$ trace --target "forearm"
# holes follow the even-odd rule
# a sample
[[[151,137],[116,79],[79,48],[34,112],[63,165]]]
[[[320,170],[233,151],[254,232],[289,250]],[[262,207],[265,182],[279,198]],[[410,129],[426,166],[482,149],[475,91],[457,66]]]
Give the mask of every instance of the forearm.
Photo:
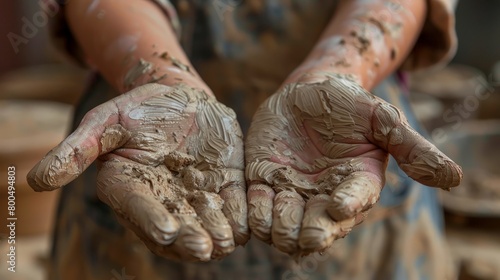
[[[129,0],[125,1],[107,0],[98,1],[86,0],[74,0],[67,3],[66,15],[71,29],[82,50],[89,65],[95,68],[118,90],[122,93],[136,87],[147,83],[154,82],[170,85],[183,82],[191,86],[201,88],[211,94],[208,88],[195,71],[184,53],[166,16],[159,6],[148,0]]]
[[[361,0],[345,0],[340,2],[336,12],[317,44],[305,61],[290,77],[288,81],[295,81],[305,73],[316,73],[323,72],[349,75],[356,80],[365,88],[369,90],[399,67],[411,50],[421,30],[425,18],[426,0],[369,1]],[[317,79],[313,74],[311,80]]]

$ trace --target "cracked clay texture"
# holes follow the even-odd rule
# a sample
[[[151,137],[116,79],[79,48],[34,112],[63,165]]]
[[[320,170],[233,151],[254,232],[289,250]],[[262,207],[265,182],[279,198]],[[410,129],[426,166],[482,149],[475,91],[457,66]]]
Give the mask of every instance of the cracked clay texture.
[[[34,168],[30,175],[31,185],[40,190],[54,189],[68,182],[83,172],[81,165],[70,164],[78,158],[85,158],[90,154],[96,153],[98,147],[102,164],[98,177],[98,197],[112,207],[120,220],[137,234],[151,250],[159,255],[177,259],[205,261],[220,258],[233,251],[236,244],[245,244],[248,239],[246,195],[245,190],[242,134],[233,111],[202,91],[182,85],[170,87],[149,83],[113,100],[109,107],[105,103],[88,114],[81,123],[92,126],[99,121],[92,117],[111,120],[118,119],[118,123],[105,127],[95,148],[83,149],[73,149],[72,139],[85,136],[78,134],[90,130],[84,127],[74,132],[68,139],[53,150]],[[118,112],[105,113],[110,108],[119,108]]]
[[[401,168],[415,180],[431,186],[445,188],[458,185],[462,177],[461,169],[430,143],[421,141],[422,137],[411,129],[402,113],[394,106],[369,93],[350,80],[334,77],[319,83],[307,84],[290,84],[268,99],[256,112],[246,143],[246,178],[250,187],[255,193],[254,197],[249,199],[249,222],[253,232],[262,240],[273,243],[281,250],[288,253],[297,252],[297,242],[302,251],[324,249],[335,239],[344,236],[378,200],[383,184],[388,152],[393,152]],[[268,209],[273,207],[273,214],[259,208]]]

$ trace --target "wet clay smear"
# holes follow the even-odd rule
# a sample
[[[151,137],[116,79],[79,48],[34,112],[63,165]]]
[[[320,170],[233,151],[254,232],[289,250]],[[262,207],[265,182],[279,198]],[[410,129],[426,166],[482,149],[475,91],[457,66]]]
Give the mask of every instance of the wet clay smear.
[[[180,85],[165,94],[156,95],[141,102],[140,106],[131,110],[129,116],[141,124],[136,131],[131,133],[131,138],[124,147],[148,151],[133,157],[137,163],[127,163],[125,169],[118,172],[125,181],[121,184],[127,184],[131,181],[137,181],[147,186],[151,194],[159,203],[156,207],[163,207],[176,218],[182,229],[173,245],[184,249],[191,258],[202,260],[222,257],[233,251],[236,243],[246,242],[245,238],[235,241],[233,230],[238,234],[242,232],[248,234],[246,223],[241,221],[240,216],[246,213],[238,213],[246,210],[245,189],[243,174],[243,149],[242,136],[234,112],[203,92]],[[225,211],[225,204],[219,193],[230,187],[242,189],[241,195],[232,198],[239,208],[232,212]],[[130,204],[129,208],[121,213],[134,213],[136,205]],[[103,185],[108,183],[117,176],[105,176]],[[151,231],[150,227],[144,231]]]
[[[389,152],[393,155],[402,169],[412,178],[427,185],[446,189],[458,185],[462,177],[462,171],[457,165],[411,128],[403,114],[398,108],[371,94],[349,79],[338,77],[330,77],[319,83],[289,84],[268,99],[256,112],[246,140],[246,178],[250,188],[249,201],[250,208],[249,222],[252,230],[263,241],[272,243],[282,251],[292,254],[297,251],[310,252],[326,249],[334,240],[347,234],[353,226],[363,220],[368,210],[377,202],[385,180],[384,176]],[[268,213],[272,206],[272,215]]]
[[[153,66],[152,63],[143,59],[140,59],[136,65],[129,70],[125,76],[124,81],[124,85],[126,89],[131,89],[134,85],[136,80],[143,75],[147,73],[151,70]]]
[[[169,61],[176,67],[184,71],[188,72],[192,74],[191,70],[189,66],[183,63],[178,59],[170,55],[166,52],[162,52],[159,57],[165,60]]]
[[[334,78],[325,82],[316,84],[290,85],[277,94],[273,95],[257,112],[249,132],[246,154],[247,158],[247,180],[265,182],[281,190],[287,189],[296,191],[306,196],[330,192],[336,187],[331,182],[340,182],[342,178],[351,172],[362,168],[363,164],[347,158],[356,150],[358,145],[348,142],[358,143],[366,140],[366,135],[371,133],[371,120],[369,114],[361,113],[365,110],[369,113],[375,98],[370,94],[355,87],[353,82],[343,79]],[[348,171],[329,171],[327,167],[338,166],[335,170],[348,169]],[[315,174],[313,181],[309,176],[302,176],[302,174]],[[326,178],[330,178],[330,183],[324,183]],[[343,158],[349,159],[342,161],[336,160]]]
[[[340,78],[332,78],[320,83],[310,84],[295,84],[284,87],[282,91],[272,96],[257,112],[249,132],[246,151],[247,163],[247,178],[250,182],[256,181],[274,186],[278,190],[294,190],[307,196],[331,192],[344,177],[355,171],[365,171],[367,167],[360,151],[372,150],[378,147],[382,150],[389,151],[396,148],[404,150],[395,156],[402,167],[410,174],[416,174],[415,179],[436,186],[455,186],[460,179],[459,167],[419,135],[409,126],[402,112],[394,106],[376,97],[349,80]],[[335,171],[331,171],[328,167],[336,167]],[[418,143],[422,144],[418,147],[413,146]],[[421,148],[421,154],[415,153]],[[325,184],[325,177],[330,184]]]
[[[123,223],[137,234],[151,250],[161,256],[174,259],[204,261],[220,258],[232,252],[235,246],[246,242],[249,235],[246,216],[247,208],[244,177],[243,136],[233,111],[202,91],[183,85],[171,87],[157,84],[146,84],[116,98],[96,108],[85,117],[80,126],[68,139],[49,153],[29,174],[30,184],[38,190],[50,190],[63,186],[81,174],[96,156],[102,162],[97,180],[99,198],[111,207]],[[99,127],[107,118],[119,120],[115,124]],[[102,131],[98,139],[91,139],[98,131]]]

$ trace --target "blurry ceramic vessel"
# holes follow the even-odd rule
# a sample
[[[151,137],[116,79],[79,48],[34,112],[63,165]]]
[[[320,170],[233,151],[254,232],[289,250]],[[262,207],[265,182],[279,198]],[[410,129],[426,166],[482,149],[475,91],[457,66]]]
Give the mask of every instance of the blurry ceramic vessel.
[[[463,65],[453,64],[444,68],[440,69],[414,73],[410,77],[410,90],[412,93],[412,98],[418,100],[420,93],[428,96],[427,99],[434,98],[440,102],[442,106],[433,110],[441,110],[432,113],[439,114],[439,117],[434,117],[425,124],[430,124],[429,130],[442,126],[465,120],[470,120],[475,119],[478,115],[481,104],[487,102],[491,95],[492,89],[484,74],[477,69]],[[427,112],[432,108],[426,108]]]

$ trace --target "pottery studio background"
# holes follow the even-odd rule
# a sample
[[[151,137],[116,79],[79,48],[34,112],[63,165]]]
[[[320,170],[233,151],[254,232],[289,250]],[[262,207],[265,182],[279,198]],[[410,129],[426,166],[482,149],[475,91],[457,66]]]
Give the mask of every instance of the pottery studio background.
[[[415,74],[410,77],[414,109],[429,133],[429,137],[449,156],[463,166],[465,179],[461,186],[449,193],[442,192],[441,200],[445,209],[447,238],[461,279],[500,279],[500,199],[500,32],[500,1],[461,1],[456,10],[459,47],[456,57],[448,67],[437,71]],[[0,279],[43,279],[44,267],[49,260],[48,256],[53,219],[59,192],[35,193],[26,185],[25,174],[49,149],[58,144],[68,132],[74,105],[83,91],[85,82],[89,75],[87,71],[65,62],[50,44],[47,25],[37,28],[25,42],[14,46],[7,35],[12,32],[20,35],[25,19],[30,20],[41,9],[36,1],[1,1],[0,6],[0,141],[0,221],[7,221],[7,170],[13,163],[16,168],[16,215],[19,219],[16,228],[18,271],[13,278],[6,268],[8,227],[0,226]]]

